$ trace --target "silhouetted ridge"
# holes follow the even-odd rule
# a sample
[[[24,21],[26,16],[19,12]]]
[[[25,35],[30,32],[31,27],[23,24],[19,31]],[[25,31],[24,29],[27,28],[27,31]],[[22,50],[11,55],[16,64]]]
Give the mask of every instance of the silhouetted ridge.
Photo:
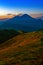
[[[16,19],[25,18],[23,19],[29,18],[27,19],[32,18],[30,15],[26,14],[22,15],[21,16],[19,15],[18,15],[12,18],[12,19]]]
[[[30,31],[35,31],[41,29],[43,29],[43,21],[42,20],[38,20],[34,18],[33,18],[27,14],[23,14],[25,15],[20,15],[22,16],[18,15],[8,20],[1,25],[0,24],[0,29],[11,29],[18,30],[27,31],[25,32]],[[2,22],[1,21],[1,23],[2,23]]]
[[[32,18],[30,15],[26,14],[25,14],[20,17],[24,18],[22,17],[28,18]]]

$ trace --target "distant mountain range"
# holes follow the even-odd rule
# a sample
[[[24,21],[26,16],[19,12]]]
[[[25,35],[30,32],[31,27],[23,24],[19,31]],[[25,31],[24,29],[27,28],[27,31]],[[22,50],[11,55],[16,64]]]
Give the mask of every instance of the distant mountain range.
[[[43,29],[43,20],[39,19],[32,18],[32,17],[26,14],[22,15],[21,16],[19,15],[18,15],[10,19],[3,21],[0,20],[0,29],[13,29],[17,30],[29,32],[27,31],[33,31],[41,29]]]
[[[39,19],[43,20],[43,16],[39,17],[35,18],[37,19]]]

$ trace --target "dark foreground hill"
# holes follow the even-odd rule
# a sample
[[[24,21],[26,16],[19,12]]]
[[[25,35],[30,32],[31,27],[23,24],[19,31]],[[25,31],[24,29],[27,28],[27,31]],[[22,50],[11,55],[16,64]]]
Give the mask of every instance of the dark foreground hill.
[[[9,40],[5,42],[1,45],[0,46],[0,65],[43,65],[43,30],[41,30],[39,31],[27,33],[23,33],[17,36],[12,38]]]
[[[0,30],[0,44],[4,42],[13,37],[19,34],[20,33],[14,30],[10,29],[6,30],[8,29],[4,30]]]

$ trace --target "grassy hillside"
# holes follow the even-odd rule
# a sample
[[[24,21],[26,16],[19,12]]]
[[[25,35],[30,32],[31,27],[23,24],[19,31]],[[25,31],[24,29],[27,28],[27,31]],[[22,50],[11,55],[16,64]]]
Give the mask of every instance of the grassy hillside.
[[[15,36],[19,34],[20,33],[14,30],[10,30],[12,29],[8,30],[0,30],[0,43],[2,43]]]
[[[15,37],[14,37],[11,39],[7,41],[0,45],[0,65],[43,65],[43,30],[41,30],[39,31],[27,33],[24,33],[23,35],[23,33]]]

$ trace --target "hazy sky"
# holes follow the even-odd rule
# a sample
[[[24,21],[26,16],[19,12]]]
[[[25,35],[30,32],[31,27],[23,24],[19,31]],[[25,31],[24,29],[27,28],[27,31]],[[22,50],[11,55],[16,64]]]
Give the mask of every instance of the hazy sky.
[[[36,13],[40,14],[43,13],[43,0],[0,0],[0,15],[2,15],[10,13],[23,13],[34,14],[38,14]]]

